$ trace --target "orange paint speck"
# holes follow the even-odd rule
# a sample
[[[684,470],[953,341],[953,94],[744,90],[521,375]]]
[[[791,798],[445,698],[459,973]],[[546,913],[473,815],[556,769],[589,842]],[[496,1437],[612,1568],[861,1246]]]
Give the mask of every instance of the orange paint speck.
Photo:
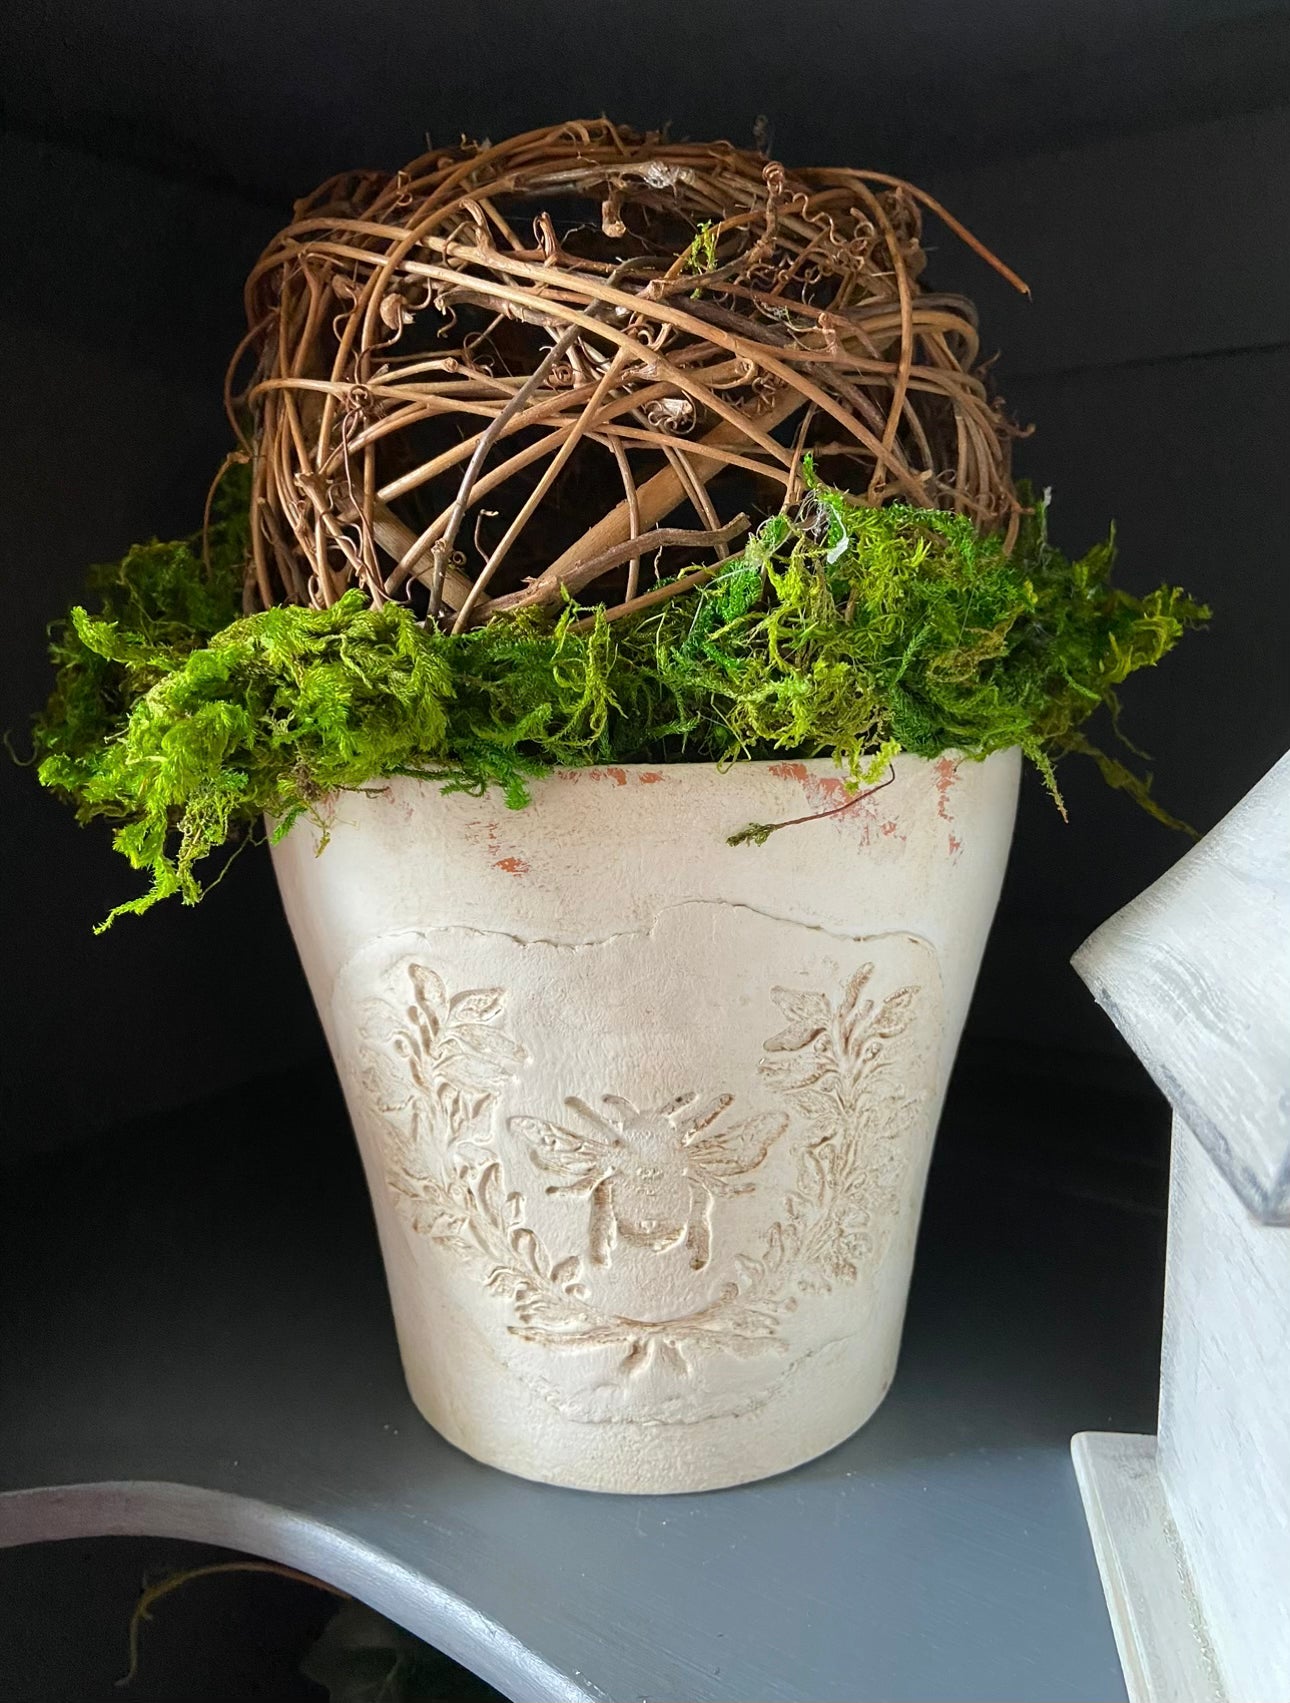
[[[938,796],[937,809],[938,816],[947,822],[953,819],[949,807],[949,795],[957,779],[957,764],[953,758],[941,757],[934,766],[936,778],[934,784]]]
[[[474,844],[482,842],[486,855],[491,858],[495,856],[499,848],[500,830],[497,822],[478,818],[467,822],[467,835]]]
[[[812,813],[833,817],[838,831],[849,833],[859,832],[861,845],[868,845],[870,836],[870,822],[861,818],[871,816],[875,807],[866,800],[870,789],[862,788],[858,795],[842,776],[812,775],[803,762],[781,761],[768,765],[768,771],[774,778],[795,783],[800,787],[806,802]],[[858,807],[855,811],[848,809],[853,803]]]
[[[639,775],[639,783],[643,785],[660,783],[663,778],[661,773],[652,771],[644,772]]]
[[[529,873],[530,865],[522,858],[518,856],[509,856],[495,861],[494,867],[516,877],[521,877]]]
[[[889,837],[895,834],[898,826],[895,819],[882,822],[880,831],[884,836]]]
[[[626,774],[624,769],[620,767],[608,767],[602,773],[613,779],[618,786],[626,786],[627,782]]]
[[[962,849],[962,841],[951,833],[948,840],[949,855],[952,857],[957,856]]]

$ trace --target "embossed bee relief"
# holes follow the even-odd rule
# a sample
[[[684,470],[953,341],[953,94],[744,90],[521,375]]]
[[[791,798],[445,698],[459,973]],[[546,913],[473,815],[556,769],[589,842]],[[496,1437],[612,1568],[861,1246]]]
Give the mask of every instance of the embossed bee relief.
[[[635,1396],[617,1417],[690,1416],[701,1367],[785,1354],[788,1320],[796,1354],[801,1312],[866,1279],[870,1288],[899,1218],[906,1171],[933,1109],[940,994],[933,953],[911,936],[838,944],[853,960],[831,988],[764,987],[740,1000],[749,1013],[762,1012],[757,1031],[715,1028],[702,1063],[728,1080],[698,1081],[698,1057],[669,1059],[666,1032],[645,1065],[624,1045],[622,1062],[590,1058],[594,1034],[569,1020],[580,1001],[592,1010],[604,978],[566,949],[506,941],[499,956],[545,952],[557,963],[570,1012],[553,1012],[543,979],[517,975],[514,986],[460,986],[444,959],[463,955],[426,936],[387,963],[378,999],[365,998],[355,1012],[358,1072],[390,1189],[407,1234],[446,1258],[493,1299],[499,1342],[516,1344],[512,1365],[545,1394],[585,1387],[589,1417],[601,1416],[616,1384],[626,1396],[645,1372],[661,1406]],[[606,1010],[600,1038],[611,1033],[614,1013]],[[672,1073],[672,1092],[653,1092]]]
[[[640,1110],[617,1094],[604,1094],[601,1113],[574,1095],[565,1102],[585,1128],[580,1132],[532,1117],[511,1117],[509,1127],[528,1140],[535,1164],[565,1180],[548,1186],[546,1192],[590,1199],[589,1258],[594,1265],[608,1266],[619,1239],[662,1253],[684,1242],[694,1271],[705,1269],[711,1257],[713,1197],[749,1191],[753,1184],[737,1180],[756,1170],[789,1121],[785,1113],[766,1113],[710,1132],[732,1103],[733,1094],[720,1094],[704,1100],[691,1091],[655,1109]]]

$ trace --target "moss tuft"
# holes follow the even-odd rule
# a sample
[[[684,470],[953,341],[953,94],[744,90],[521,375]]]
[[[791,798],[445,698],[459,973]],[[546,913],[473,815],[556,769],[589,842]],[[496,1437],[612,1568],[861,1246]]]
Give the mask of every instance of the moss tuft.
[[[81,818],[117,821],[116,847],[152,879],[148,891],[111,913],[139,912],[172,893],[194,903],[203,891],[197,865],[269,815],[279,835],[329,793],[404,773],[428,778],[453,791],[501,787],[513,808],[527,802],[526,781],[555,767],[630,761],[730,761],[781,754],[835,757],[855,784],[872,782],[901,750],[929,758],[951,749],[975,759],[1018,744],[1059,801],[1053,763],[1068,750],[1091,751],[1107,777],[1168,822],[1134,774],[1087,743],[1080,727],[1102,705],[1118,720],[1117,688],[1132,671],[1155,663],[1209,613],[1172,587],[1137,598],[1111,585],[1112,539],[1072,562],[1050,545],[1040,504],[1011,554],[961,516],[895,505],[872,509],[812,480],[798,513],[773,517],[709,583],[626,620],[569,605],[555,622],[530,615],[454,636],[421,627],[403,605],[372,606],[355,590],[325,611],[284,605],[241,619],[237,612],[246,546],[245,490],[228,494],[202,560],[196,544],[150,544],[94,575],[101,612],[76,609],[53,643],[57,684],[37,730],[40,781],[71,800]]]

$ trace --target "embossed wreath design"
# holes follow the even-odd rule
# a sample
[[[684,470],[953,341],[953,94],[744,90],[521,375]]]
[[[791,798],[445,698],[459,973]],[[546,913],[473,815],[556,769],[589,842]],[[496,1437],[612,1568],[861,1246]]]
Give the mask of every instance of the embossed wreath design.
[[[361,1069],[365,1089],[386,1123],[387,1179],[410,1229],[469,1262],[513,1312],[512,1336],[553,1348],[623,1347],[622,1372],[635,1375],[656,1362],[688,1377],[694,1354],[709,1350],[743,1356],[783,1349],[779,1322],[806,1297],[857,1282],[863,1261],[881,1255],[906,1165],[904,1134],[926,1095],[901,1091],[894,1044],[911,1026],[921,989],[908,984],[880,999],[871,992],[874,964],[857,969],[835,1005],[824,993],[770,989],[786,1024],[764,1042],[759,1072],[787,1108],[721,1127],[733,1096],[685,1094],[646,1112],[609,1093],[602,1114],[574,1095],[566,1103],[582,1130],[536,1118],[512,1117],[509,1126],[526,1140],[538,1169],[564,1177],[551,1191],[583,1194],[592,1200],[591,1256],[552,1254],[528,1222],[524,1195],[510,1186],[494,1137],[493,1116],[500,1093],[530,1059],[527,1049],[499,1026],[507,996],[502,988],[469,989],[450,995],[433,969],[416,961],[403,964],[407,1003],[372,1002],[362,1022]],[[659,1250],[687,1242],[695,1270],[706,1268],[711,1249],[690,1210],[645,1217],[637,1201],[634,1218],[614,1205],[613,1179],[623,1176],[618,1156],[643,1129],[671,1128],[677,1177],[708,1196],[749,1186],[734,1181],[756,1169],[793,1119],[803,1128],[792,1185],[757,1251],[733,1256],[733,1273],[708,1304],[678,1317],[643,1321],[599,1307],[588,1279],[626,1223],[628,1236]]]

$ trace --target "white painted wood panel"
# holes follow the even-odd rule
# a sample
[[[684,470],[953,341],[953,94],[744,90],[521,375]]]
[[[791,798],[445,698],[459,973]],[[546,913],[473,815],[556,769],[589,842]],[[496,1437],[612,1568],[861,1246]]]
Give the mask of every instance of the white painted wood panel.
[[[1252,1221],[1185,1124],[1175,1118],[1158,1458],[1166,1498],[1189,1562],[1229,1696],[1240,1703],[1290,1700],[1290,1231]],[[1290,1028],[1290,1009],[1281,1016]]]
[[[1234,808],[1218,827],[1148,890],[1100,928],[1075,954],[1075,967],[1249,1211],[1267,1224],[1290,1224],[1290,754]]]
[[[1123,1433],[1081,1433],[1072,1440],[1073,1457],[1131,1703],[1226,1703],[1226,1694],[1176,1526],[1171,1518],[1158,1471],[1157,1441],[1154,1437]]]

